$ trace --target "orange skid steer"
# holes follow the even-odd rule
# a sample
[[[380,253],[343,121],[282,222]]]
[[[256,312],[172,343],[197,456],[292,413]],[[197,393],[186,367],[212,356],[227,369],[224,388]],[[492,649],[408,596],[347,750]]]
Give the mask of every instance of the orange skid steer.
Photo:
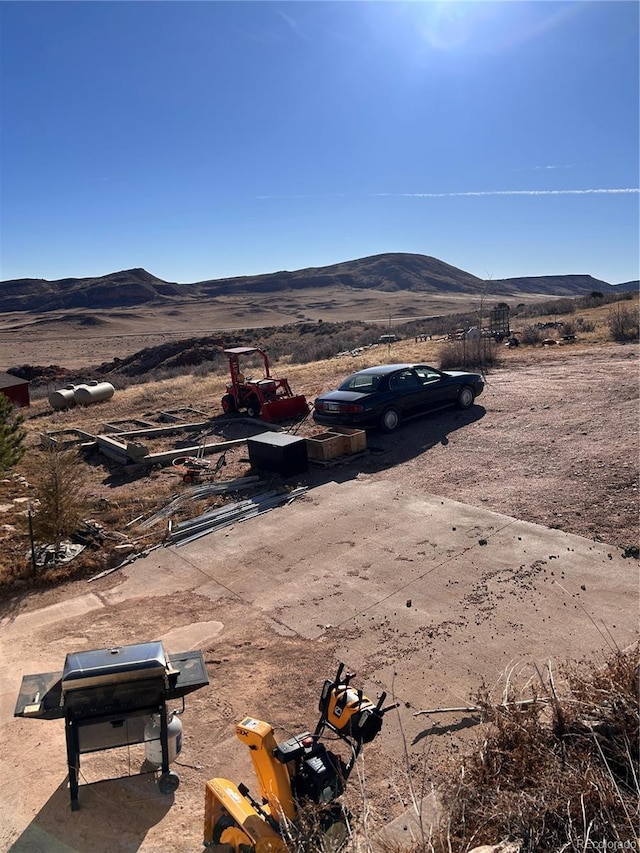
[[[305,396],[293,394],[286,378],[274,378],[270,373],[268,356],[262,349],[255,347],[237,347],[224,350],[229,360],[230,374],[230,381],[221,402],[224,413],[233,413],[245,411],[250,417],[259,418],[266,422],[276,422],[303,417],[310,412]],[[240,357],[257,354],[262,360],[264,376],[257,379],[246,379],[240,369]]]

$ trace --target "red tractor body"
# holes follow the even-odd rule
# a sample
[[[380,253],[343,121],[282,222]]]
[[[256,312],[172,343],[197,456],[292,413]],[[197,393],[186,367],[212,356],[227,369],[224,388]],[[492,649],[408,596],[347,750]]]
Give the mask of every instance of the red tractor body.
[[[237,347],[224,350],[229,360],[231,380],[222,401],[223,410],[227,413],[246,411],[249,416],[259,418],[267,422],[275,422],[298,418],[309,413],[309,407],[304,395],[293,395],[287,379],[271,377],[268,358],[264,351],[255,347]],[[240,357],[256,354],[263,360],[264,374],[260,379],[246,379],[240,368]]]

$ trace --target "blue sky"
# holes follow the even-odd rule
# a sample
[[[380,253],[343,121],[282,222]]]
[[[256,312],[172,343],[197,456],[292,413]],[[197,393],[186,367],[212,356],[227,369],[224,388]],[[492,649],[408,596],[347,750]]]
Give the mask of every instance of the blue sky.
[[[412,252],[431,255],[483,278],[586,273],[613,283],[639,278],[639,5],[635,2],[454,2],[403,2],[328,0],[205,2],[23,2],[0,2],[2,96],[1,111],[0,279],[94,276],[138,266],[166,280],[182,282],[324,265],[383,252]]]

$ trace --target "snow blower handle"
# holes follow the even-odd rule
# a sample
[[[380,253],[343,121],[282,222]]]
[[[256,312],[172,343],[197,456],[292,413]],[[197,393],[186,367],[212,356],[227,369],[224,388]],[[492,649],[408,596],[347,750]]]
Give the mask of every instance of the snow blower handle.
[[[400,706],[400,702],[395,702],[389,705],[384,708],[382,706],[387,696],[387,692],[383,692],[380,696],[376,707],[376,711],[382,716],[390,711],[395,709]]]

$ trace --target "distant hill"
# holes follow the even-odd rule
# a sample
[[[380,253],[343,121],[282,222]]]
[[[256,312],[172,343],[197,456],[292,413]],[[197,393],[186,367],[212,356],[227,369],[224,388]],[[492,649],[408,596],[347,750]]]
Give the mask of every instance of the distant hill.
[[[550,296],[576,296],[587,295],[594,291],[610,292],[616,288],[610,284],[587,275],[564,275],[562,276],[520,277],[491,281],[492,292],[496,293],[505,292],[512,294],[546,294]],[[506,288],[502,292],[500,288]]]
[[[635,281],[630,281],[618,284],[614,286],[615,291],[619,291],[632,292],[640,290],[640,279]]]
[[[70,278],[52,281],[41,279],[19,279],[0,282],[0,312],[25,311],[50,311],[74,308],[104,308],[129,307],[172,298],[183,298],[191,295],[190,286],[165,282],[142,269],[137,268],[94,278]]]
[[[337,287],[342,288],[379,290],[385,292],[392,292],[401,290],[440,293],[450,292],[471,293],[480,293],[484,285],[483,280],[435,258],[416,254],[388,253],[317,268],[307,268],[291,272],[283,271],[265,275],[213,280],[198,284],[207,295],[216,296],[250,292],[263,292]]]
[[[486,281],[433,257],[404,253],[386,253],[327,266],[259,275],[207,280],[189,284],[166,282],[140,268],[113,273],[95,278],[70,278],[53,281],[42,279],[19,279],[0,282],[0,313],[21,311],[44,312],[68,309],[111,309],[174,301],[211,299],[236,294],[259,294],[318,289],[364,290],[386,292],[410,291],[423,294],[458,294],[479,295],[487,291],[491,296],[516,297],[520,294],[537,294],[551,296],[580,296],[596,291],[608,292],[615,287],[588,275],[573,275],[515,278]],[[634,282],[628,282],[616,288],[633,289]]]

